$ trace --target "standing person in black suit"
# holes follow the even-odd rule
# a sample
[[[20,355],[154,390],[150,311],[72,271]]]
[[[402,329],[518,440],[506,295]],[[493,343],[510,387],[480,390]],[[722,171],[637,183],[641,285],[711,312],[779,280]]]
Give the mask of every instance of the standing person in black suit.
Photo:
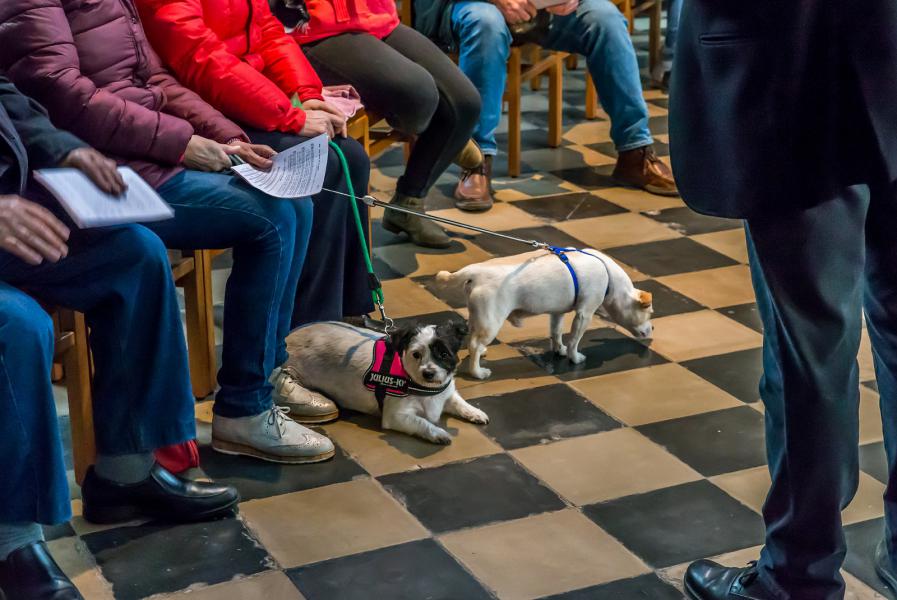
[[[697,561],[688,570],[684,584],[691,599],[836,599],[845,596],[844,582],[839,572],[846,550],[840,515],[855,493],[858,480],[858,354],[864,312],[873,347],[890,478],[885,495],[886,529],[874,558],[879,575],[892,586],[897,582],[897,203],[897,4],[889,0],[870,0],[859,5],[847,0],[752,0],[688,0],[683,11],[672,81],[670,124],[673,168],[684,199],[694,210],[707,214],[745,219],[754,285],[764,326],[764,375],[759,389],[766,408],[767,452],[772,485],[763,510],[767,541],[757,564],[744,568],[725,568],[709,561]]]

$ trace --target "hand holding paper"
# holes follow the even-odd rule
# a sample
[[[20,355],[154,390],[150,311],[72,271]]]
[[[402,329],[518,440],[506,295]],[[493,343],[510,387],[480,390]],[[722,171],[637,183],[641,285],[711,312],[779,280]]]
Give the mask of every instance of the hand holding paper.
[[[248,164],[235,165],[231,169],[252,186],[272,196],[283,198],[299,198],[314,195],[321,191],[325,175],[328,152],[328,135],[320,135],[276,154],[273,159],[273,166],[267,171],[257,169]]]

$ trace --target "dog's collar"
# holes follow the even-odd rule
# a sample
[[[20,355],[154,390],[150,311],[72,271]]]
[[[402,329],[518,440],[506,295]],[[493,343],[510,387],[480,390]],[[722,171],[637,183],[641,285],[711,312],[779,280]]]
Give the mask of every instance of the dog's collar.
[[[606,262],[600,257],[580,249],[549,246],[548,249],[551,253],[558,257],[568,270],[571,276],[574,287],[574,309],[578,301],[579,291],[580,287],[578,277],[572,264],[566,254],[569,252],[575,252],[587,255],[601,262],[607,272],[608,278],[607,289],[604,297],[611,296],[611,277],[610,270]]]
[[[368,389],[374,392],[382,415],[384,401],[386,396],[405,397],[411,394],[429,396],[437,395],[445,391],[452,384],[450,379],[440,387],[425,387],[417,385],[411,380],[402,363],[401,355],[389,344],[389,339],[385,337],[374,342],[372,363],[364,375],[363,385]]]

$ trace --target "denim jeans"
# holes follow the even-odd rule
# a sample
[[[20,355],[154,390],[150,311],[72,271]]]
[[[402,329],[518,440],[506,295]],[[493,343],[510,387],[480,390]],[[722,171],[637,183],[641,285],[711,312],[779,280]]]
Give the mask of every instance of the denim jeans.
[[[233,267],[225,291],[224,332],[222,364],[217,377],[220,385],[214,406],[215,414],[232,418],[259,414],[271,407],[272,385],[267,381],[273,369],[287,360],[285,339],[288,335],[298,280],[305,259],[312,223],[312,204],[310,199],[284,200],[263,194],[231,176],[186,170],[161,185],[157,192],[175,209],[175,218],[147,225],[171,248],[193,249],[208,248],[233,248]]]
[[[886,539],[893,557],[897,546],[897,304],[897,241],[893,233],[897,223],[893,208],[894,192],[886,186],[874,187],[859,185],[842,189],[824,203],[798,212],[786,210],[748,221],[748,249],[758,308],[764,327],[763,369],[760,394],[765,406],[767,458],[772,482],[763,510],[767,540],[758,565],[761,580],[780,597],[840,600],[844,595],[844,581],[839,572],[847,550],[840,515],[858,488],[859,371],[856,359],[861,339],[863,310],[872,347],[880,400],[889,482],[884,494]]]
[[[74,228],[69,241],[70,254],[59,262],[31,266],[0,250],[0,474],[0,522],[26,521],[53,525],[70,519],[70,497],[50,377],[54,348],[53,324],[47,313],[22,288],[35,297],[55,305],[68,307],[85,313],[95,365],[93,385],[94,426],[98,451],[107,454],[146,452],[195,438],[194,404],[190,385],[186,349],[166,248],[156,236],[140,225],[80,231]]]
[[[637,59],[625,18],[610,0],[582,0],[576,12],[564,17],[553,17],[544,44],[546,48],[584,55],[603,107],[611,119],[611,138],[619,152],[646,146],[653,142],[648,126],[648,112],[643,96]],[[452,27],[460,49],[460,68],[480,91],[483,103],[480,119],[474,137],[487,154],[496,154],[495,130],[499,124],[506,76],[506,64],[511,43],[511,36],[503,17],[497,7],[488,2],[461,1],[455,3],[452,12]]]

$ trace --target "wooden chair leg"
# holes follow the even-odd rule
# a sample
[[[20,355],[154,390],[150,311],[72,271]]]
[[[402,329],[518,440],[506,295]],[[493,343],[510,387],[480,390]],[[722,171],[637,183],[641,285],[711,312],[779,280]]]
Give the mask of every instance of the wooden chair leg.
[[[521,136],[521,53],[519,48],[512,48],[508,63],[508,74],[506,88],[506,95],[508,103],[508,172],[511,177],[518,177],[520,172]]]
[[[586,118],[591,120],[598,118],[598,97],[594,82],[590,74],[587,73],[586,80],[585,111]]]
[[[88,333],[83,314],[65,310],[59,312],[60,327],[65,330],[75,332],[75,345],[63,354],[63,367],[65,371],[72,442],[73,461],[76,481],[81,484],[89,466],[95,462],[96,452],[92,405],[90,352],[88,342]]]
[[[194,268],[184,283],[187,338],[189,353],[189,363],[193,393],[196,398],[204,398],[215,390],[216,374],[217,367],[211,279],[211,253],[207,250],[193,251]]]
[[[661,40],[662,0],[655,0],[650,12],[649,41],[649,73],[653,73],[656,66],[661,58]]]
[[[627,21],[630,35],[634,32],[634,24],[633,11],[632,0],[623,0],[622,4],[620,7]]]
[[[578,54],[570,54],[566,59],[566,68],[569,70],[576,70],[578,67]]]
[[[560,146],[563,132],[563,116],[562,112],[563,102],[563,65],[561,55],[557,55],[548,73],[549,83],[549,99],[548,144],[551,148]]]
[[[537,45],[532,45],[529,49],[529,53],[530,64],[535,65],[541,60],[542,54],[542,48]],[[541,76],[537,75],[530,80],[530,86],[532,91],[539,91],[541,88]]]

